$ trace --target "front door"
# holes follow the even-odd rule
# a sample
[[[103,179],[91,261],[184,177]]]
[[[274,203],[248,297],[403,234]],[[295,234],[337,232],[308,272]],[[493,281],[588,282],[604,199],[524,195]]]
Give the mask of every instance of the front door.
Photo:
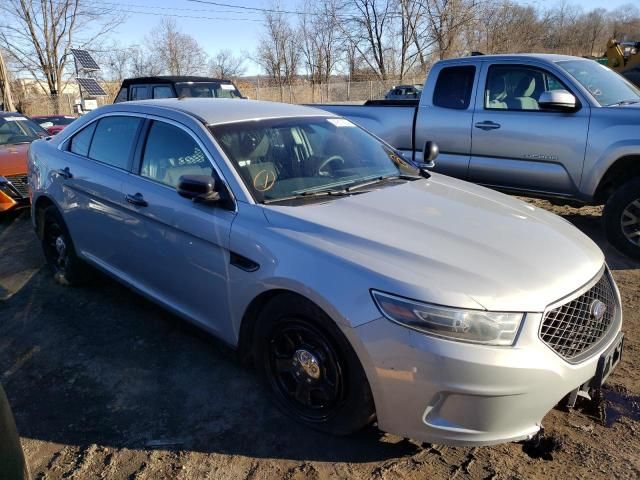
[[[131,220],[128,249],[132,261],[128,271],[134,284],[143,291],[164,303],[177,312],[220,334],[228,315],[229,234],[236,213],[215,205],[196,203],[178,195],[176,189],[180,175],[217,175],[205,149],[189,130],[173,122],[153,120],[149,126],[145,144],[139,158],[140,165],[123,185],[123,192]]]
[[[493,186],[511,188],[518,190],[566,195],[575,193],[580,182],[587,139],[590,110],[586,104],[574,112],[543,111],[538,102],[541,92],[568,88],[555,75],[539,67],[519,64],[489,65],[485,76],[486,81],[477,96],[472,132],[472,153],[468,178],[474,182]]]

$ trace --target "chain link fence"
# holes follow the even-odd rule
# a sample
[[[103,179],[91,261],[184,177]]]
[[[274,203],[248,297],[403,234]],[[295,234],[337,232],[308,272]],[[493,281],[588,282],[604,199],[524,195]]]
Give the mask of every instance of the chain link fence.
[[[423,84],[424,76],[412,76],[401,79],[373,80],[353,82],[348,80],[331,82],[324,84],[314,84],[306,83],[278,86],[263,86],[256,82],[250,83],[242,82],[241,90],[244,95],[251,99],[303,104],[314,103],[361,103],[368,100],[381,99],[392,87],[402,84]]]
[[[330,82],[323,84],[313,84],[305,82],[280,86],[264,86],[264,82],[240,80],[236,82],[243,94],[250,99],[302,104],[321,103],[362,103],[368,100],[381,99],[393,86],[403,84],[422,84],[424,76],[410,76],[402,79],[372,80],[353,82],[347,80]],[[79,101],[79,94],[48,95],[44,94],[31,94],[16,100],[16,106],[19,111],[28,116],[49,115],[77,115],[76,106]],[[113,102],[115,94],[111,94],[107,96],[95,98],[99,107]]]
[[[15,103],[18,111],[28,116],[49,115],[77,115],[76,104],[80,102],[78,95],[72,94],[50,95],[40,94],[42,95],[31,95],[27,97],[18,99]],[[100,106],[112,103],[113,99],[110,97],[96,97],[97,105]]]

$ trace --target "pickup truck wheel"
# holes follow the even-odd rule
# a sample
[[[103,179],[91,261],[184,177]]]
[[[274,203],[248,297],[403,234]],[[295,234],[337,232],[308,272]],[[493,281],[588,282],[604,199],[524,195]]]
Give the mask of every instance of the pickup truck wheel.
[[[606,204],[603,213],[603,218],[605,229],[609,242],[619,250],[631,257],[636,259],[640,259],[640,178],[633,178],[619,188],[611,195]]]
[[[265,306],[257,321],[254,338],[254,347],[256,368],[271,390],[278,406],[286,414],[314,429],[336,435],[346,435],[359,430],[373,421],[375,414],[373,399],[364,371],[355,353],[345,337],[331,319],[315,305],[296,295],[283,294],[276,297]]]
[[[45,209],[42,219],[44,223],[43,233],[41,242],[45,258],[54,275],[54,279],[59,283],[63,285],[77,285],[81,283],[84,276],[85,267],[81,260],[77,257],[72,241],[67,228],[59,212],[55,206],[50,206]]]

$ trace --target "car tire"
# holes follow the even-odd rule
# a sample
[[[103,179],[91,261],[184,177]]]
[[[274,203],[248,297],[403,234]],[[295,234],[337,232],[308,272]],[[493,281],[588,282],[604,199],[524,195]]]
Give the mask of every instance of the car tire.
[[[269,301],[258,317],[253,339],[254,359],[258,372],[269,387],[278,406],[283,412],[298,421],[316,430],[335,435],[346,435],[356,432],[371,423],[375,418],[375,409],[373,399],[365,373],[356,354],[346,338],[337,326],[323,311],[310,301],[293,294],[281,294]]]
[[[59,284],[76,286],[82,284],[86,278],[86,265],[77,257],[71,237],[60,213],[56,207],[52,205],[45,208],[42,216],[43,226],[41,243],[45,258],[54,275],[54,278]]]
[[[640,176],[630,180],[614,191],[607,201],[603,213],[603,220],[606,234],[609,242],[619,250],[632,258],[640,260]]]

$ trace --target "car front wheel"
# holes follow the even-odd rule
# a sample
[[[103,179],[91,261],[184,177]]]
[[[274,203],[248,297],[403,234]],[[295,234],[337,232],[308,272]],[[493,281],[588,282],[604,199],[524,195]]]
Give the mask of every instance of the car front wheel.
[[[375,414],[373,399],[364,371],[354,351],[340,330],[327,315],[311,302],[295,295],[283,294],[271,300],[258,318],[254,338],[255,366],[272,391],[277,404],[284,413],[314,429],[337,435],[345,435],[355,432],[373,421]]]
[[[631,257],[640,260],[640,178],[633,178],[616,190],[609,198],[605,206],[603,214],[603,218],[605,229],[609,242],[619,250]]]

